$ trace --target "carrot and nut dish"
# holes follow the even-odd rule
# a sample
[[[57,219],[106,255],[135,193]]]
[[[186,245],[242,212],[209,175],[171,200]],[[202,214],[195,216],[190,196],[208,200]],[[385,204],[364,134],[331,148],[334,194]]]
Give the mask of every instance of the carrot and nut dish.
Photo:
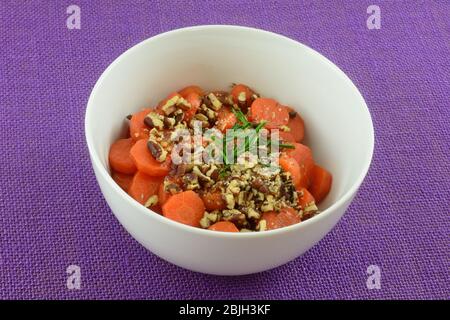
[[[129,137],[119,139],[110,146],[109,161],[113,178],[121,188],[142,205],[168,218],[187,225],[216,231],[235,232],[256,232],[280,228],[304,221],[320,213],[317,205],[325,198],[331,188],[332,176],[328,171],[316,164],[310,148],[301,143],[304,137],[304,121],[295,110],[272,99],[262,97],[245,84],[232,85],[231,92],[218,91],[206,92],[200,87],[192,85],[170,95],[153,108],[147,108],[127,117],[129,122]]]

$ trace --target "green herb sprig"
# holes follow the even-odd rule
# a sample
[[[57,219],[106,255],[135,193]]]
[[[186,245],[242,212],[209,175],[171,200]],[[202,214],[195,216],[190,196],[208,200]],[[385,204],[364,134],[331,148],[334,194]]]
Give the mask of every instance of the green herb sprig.
[[[227,149],[228,143],[239,137],[233,132],[236,130],[244,130],[254,125],[253,123],[249,121],[243,112],[239,109],[232,108],[232,111],[236,117],[237,122],[232,128],[233,134],[229,135],[227,134],[226,139],[221,141],[223,144],[222,150],[223,154],[224,166],[219,173],[219,177],[224,178],[229,172],[231,163],[228,163]],[[259,137],[258,133],[267,123],[267,121],[261,121],[254,127],[256,134],[251,137],[252,139],[245,137],[244,143],[244,147],[239,148],[239,147],[235,145],[232,152],[234,158],[237,159],[239,155],[239,151],[242,150],[242,153],[250,150],[250,147],[256,143],[259,143]],[[279,148],[295,149],[295,146],[291,144],[283,144],[278,144]],[[269,139],[268,146],[270,146],[271,142]]]

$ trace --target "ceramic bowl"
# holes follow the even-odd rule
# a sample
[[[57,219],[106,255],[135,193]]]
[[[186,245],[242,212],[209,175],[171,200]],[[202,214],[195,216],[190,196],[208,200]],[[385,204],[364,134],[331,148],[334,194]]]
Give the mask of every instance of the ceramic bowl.
[[[86,138],[92,164],[100,188],[111,210],[130,235],[154,254],[178,266],[198,272],[221,275],[240,275],[264,271],[284,264],[296,258],[316,244],[335,226],[355,196],[369,168],[374,146],[374,132],[370,114],[363,98],[354,84],[339,68],[319,53],[300,43],[280,35],[252,28],[233,26],[199,26],[175,30],[152,37],[130,48],[109,65],[95,85],[89,98],[85,119]],[[115,183],[109,173],[108,154],[109,146],[127,130],[126,116],[144,107],[153,106],[172,91],[190,84],[196,84],[208,90],[229,89],[232,82],[247,84],[265,96],[274,98],[298,111],[304,119],[306,128],[306,144],[312,148],[316,162],[330,171],[334,177],[330,194],[319,206],[323,213],[303,222],[277,230],[249,233],[234,233],[214,232],[177,223],[147,209],[134,200]]]

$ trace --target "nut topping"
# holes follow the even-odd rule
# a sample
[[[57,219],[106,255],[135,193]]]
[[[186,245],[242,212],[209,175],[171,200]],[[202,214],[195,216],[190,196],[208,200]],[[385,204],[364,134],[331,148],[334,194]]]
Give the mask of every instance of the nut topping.
[[[150,112],[144,119],[144,123],[149,126],[157,129],[162,130],[164,126],[164,118],[163,116],[158,114],[155,112]]]
[[[159,143],[153,140],[148,140],[147,142],[147,146],[153,157],[159,162],[164,162],[166,159],[167,155],[167,151],[164,149],[162,147]]]

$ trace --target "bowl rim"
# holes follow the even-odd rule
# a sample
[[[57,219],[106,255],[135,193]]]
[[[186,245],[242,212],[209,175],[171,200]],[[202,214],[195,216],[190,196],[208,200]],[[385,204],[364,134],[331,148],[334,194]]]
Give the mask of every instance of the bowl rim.
[[[251,27],[232,25],[200,25],[176,29],[158,34],[144,40],[132,46],[113,60],[103,72],[96,82],[89,97],[85,113],[85,136],[92,164],[101,176],[123,199],[129,205],[144,214],[163,223],[173,227],[177,230],[195,234],[199,236],[214,237],[230,239],[247,238],[256,238],[273,236],[301,230],[308,227],[309,225],[319,223],[334,212],[338,208],[345,204],[357,191],[362,183],[371,165],[374,149],[375,140],[373,123],[372,118],[366,103],[359,90],[351,80],[341,69],[328,59],[317,51],[302,43],[286,36],[269,31]],[[92,116],[93,102],[98,89],[114,67],[134,51],[147,44],[162,38],[185,32],[209,30],[215,30],[218,29],[226,29],[234,31],[240,31],[261,33],[273,38],[288,42],[292,45],[301,46],[307,53],[315,56],[328,66],[331,70],[339,75],[346,84],[353,88],[356,94],[361,100],[363,108],[368,120],[370,145],[365,160],[363,168],[359,175],[345,193],[326,209],[319,214],[303,222],[277,229],[260,232],[213,232],[209,230],[191,226],[180,223],[167,218],[145,207],[136,201],[115,183],[108,171],[101,163],[99,156],[93,145],[93,138],[89,124],[89,120]]]

